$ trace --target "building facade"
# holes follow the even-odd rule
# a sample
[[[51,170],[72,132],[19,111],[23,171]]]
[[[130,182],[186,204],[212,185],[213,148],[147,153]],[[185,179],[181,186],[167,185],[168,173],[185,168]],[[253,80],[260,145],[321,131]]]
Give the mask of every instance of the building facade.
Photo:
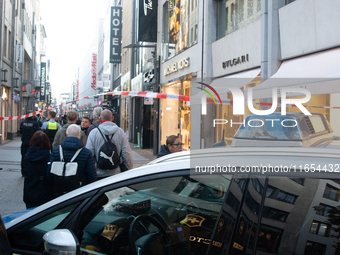
[[[19,0],[15,1],[7,0],[0,1],[1,15],[0,29],[1,35],[0,67],[1,71],[1,84],[0,115],[4,117],[19,116],[29,111],[37,110],[48,105],[50,96],[49,71],[49,62],[46,55],[46,46],[43,39],[46,38],[46,32],[44,28],[41,24],[40,9],[40,2],[36,0],[31,0],[25,1]],[[8,139],[13,139],[18,133],[21,120],[10,120],[6,121],[2,121],[0,126],[1,140]],[[41,96],[41,62],[45,62],[43,85],[45,95]],[[39,107],[37,101],[41,102]]]

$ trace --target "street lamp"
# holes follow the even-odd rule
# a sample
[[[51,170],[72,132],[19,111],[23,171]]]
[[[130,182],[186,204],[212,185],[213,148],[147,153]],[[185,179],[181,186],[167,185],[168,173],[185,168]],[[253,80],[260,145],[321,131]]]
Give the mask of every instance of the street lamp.
[[[155,50],[152,53],[153,58],[154,62],[154,66],[155,82],[156,92],[159,92],[158,83],[157,63],[157,44],[147,45],[145,45],[137,43],[133,43],[128,45],[122,48],[129,48],[133,49],[142,48],[152,48]],[[154,123],[153,143],[153,155],[157,155],[158,153],[158,117],[159,107],[158,100],[154,100],[154,119],[153,117]]]

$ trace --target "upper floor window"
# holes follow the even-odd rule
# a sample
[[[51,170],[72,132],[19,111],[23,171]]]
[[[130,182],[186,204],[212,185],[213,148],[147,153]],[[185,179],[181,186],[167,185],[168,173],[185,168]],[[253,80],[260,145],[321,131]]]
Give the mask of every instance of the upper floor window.
[[[301,185],[304,185],[305,179],[306,178],[290,178],[291,180]]]
[[[297,196],[284,191],[269,185],[267,188],[266,194],[266,198],[267,197],[281,201],[289,203],[294,204],[297,198]]]
[[[221,38],[257,20],[261,17],[261,0],[223,0],[218,3],[218,33],[217,37]]]
[[[339,200],[339,189],[336,188],[328,184],[327,184],[324,191],[323,197],[329,199],[333,200],[338,202]]]
[[[330,233],[331,226],[325,223],[319,222],[314,220],[311,226],[310,231],[311,234],[315,234],[320,236],[329,237],[329,233]]]
[[[332,207],[324,204],[320,204],[317,209],[316,212],[316,214],[327,217],[329,216],[329,211],[335,207]]]
[[[197,0],[167,0],[163,6],[163,18],[162,51],[162,60],[164,61],[174,56],[180,52],[193,44],[197,43],[198,23],[198,7]]]

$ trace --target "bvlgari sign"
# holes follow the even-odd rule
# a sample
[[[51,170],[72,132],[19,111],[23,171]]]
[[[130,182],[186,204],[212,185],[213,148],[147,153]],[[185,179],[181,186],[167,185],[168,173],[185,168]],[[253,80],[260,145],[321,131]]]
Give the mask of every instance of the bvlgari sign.
[[[239,57],[228,60],[224,62],[222,62],[223,69],[224,68],[235,66],[242,63],[249,62],[249,55],[247,54],[245,55],[243,55]]]
[[[166,76],[183,69],[189,67],[190,63],[189,62],[189,57],[186,57],[166,67],[165,67],[164,71],[164,75]]]

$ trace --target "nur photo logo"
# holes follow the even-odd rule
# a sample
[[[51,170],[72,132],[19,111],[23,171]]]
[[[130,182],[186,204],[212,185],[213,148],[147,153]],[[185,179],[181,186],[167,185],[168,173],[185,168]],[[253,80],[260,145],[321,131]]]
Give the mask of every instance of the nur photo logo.
[[[287,105],[295,105],[303,114],[308,115],[312,114],[301,104],[308,102],[311,98],[311,93],[307,89],[301,88],[291,88],[283,87],[280,88],[281,94],[281,115],[286,115],[286,111]],[[264,110],[259,110],[254,108],[253,101],[253,88],[249,88],[245,90],[247,97],[247,105],[250,112],[256,115],[269,115],[275,112],[278,106],[278,94],[277,92],[278,88],[272,88],[272,103],[270,109]],[[243,91],[239,88],[231,85],[227,85],[222,88],[228,90],[232,93],[233,99],[233,115],[245,115],[245,100]],[[205,94],[201,96],[201,105],[202,115],[206,115],[207,108],[206,105],[207,103]],[[213,87],[205,83],[197,82],[203,85],[210,89],[216,95],[219,101],[222,106],[222,101],[219,94],[217,92]],[[216,105],[218,105],[212,93],[206,89],[197,87],[199,89],[207,93],[213,100]],[[306,96],[303,98],[290,98],[292,93]]]

